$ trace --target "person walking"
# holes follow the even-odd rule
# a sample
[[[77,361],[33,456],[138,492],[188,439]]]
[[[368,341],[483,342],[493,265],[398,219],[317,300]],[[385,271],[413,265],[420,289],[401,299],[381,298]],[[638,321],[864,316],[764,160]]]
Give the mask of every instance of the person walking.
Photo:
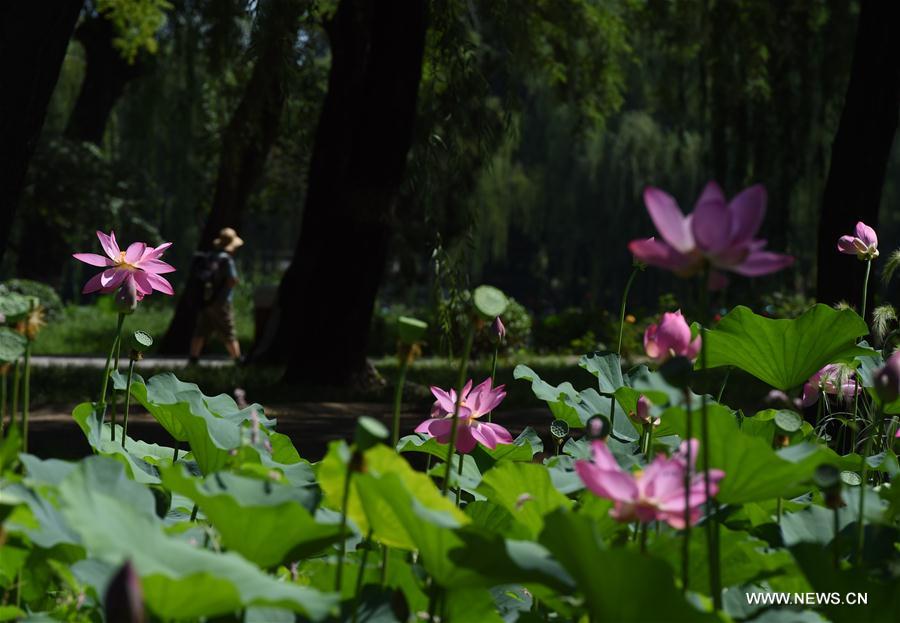
[[[197,362],[207,340],[217,335],[223,342],[228,353],[237,364],[241,362],[240,345],[236,337],[233,304],[233,291],[239,280],[234,254],[245,243],[233,228],[227,227],[221,230],[213,242],[214,251],[196,254],[193,275],[198,282],[200,293],[200,311],[190,346],[190,356],[189,363],[193,364]]]

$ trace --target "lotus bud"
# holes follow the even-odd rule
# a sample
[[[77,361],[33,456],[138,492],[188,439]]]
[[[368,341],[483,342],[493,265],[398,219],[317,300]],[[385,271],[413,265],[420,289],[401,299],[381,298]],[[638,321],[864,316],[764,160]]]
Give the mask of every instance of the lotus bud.
[[[588,420],[586,424],[587,434],[591,440],[605,440],[608,436],[610,432],[610,424],[608,419],[602,415],[595,415]]]
[[[139,577],[130,561],[126,561],[113,578],[107,588],[104,601],[105,605],[105,620],[126,623],[145,623],[145,616],[142,591]]]
[[[491,325],[490,329],[491,333],[497,342],[501,342],[505,338],[506,334],[506,329],[499,316],[497,316]]]
[[[122,314],[130,314],[134,312],[137,306],[139,299],[135,283],[133,277],[127,277],[115,296],[115,305],[118,312]]]
[[[876,392],[883,403],[887,403],[892,402],[900,396],[900,351],[889,357],[883,366],[874,373],[874,384]]]

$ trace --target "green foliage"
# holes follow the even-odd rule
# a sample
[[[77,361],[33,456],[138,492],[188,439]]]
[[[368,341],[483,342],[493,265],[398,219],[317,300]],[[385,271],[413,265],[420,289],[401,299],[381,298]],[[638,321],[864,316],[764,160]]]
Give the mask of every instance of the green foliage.
[[[154,55],[158,50],[157,32],[166,24],[166,12],[174,7],[168,0],[95,0],[96,10],[114,25],[117,34],[112,43],[129,63],[133,63],[142,50]]]
[[[47,322],[53,322],[60,318],[63,308],[63,304],[58,294],[55,289],[48,285],[40,282],[23,279],[11,279],[0,284],[0,298],[8,293],[15,293],[23,296],[36,298],[40,302],[40,306],[44,308]]]
[[[755,314],[748,308],[739,306],[728,313],[712,331],[704,331],[709,367],[732,365],[744,370],[778,389],[789,390],[802,384],[814,373],[827,364],[851,359],[855,356],[870,354],[869,350],[857,347],[856,339],[866,334],[868,330],[865,322],[852,310],[838,311],[824,305],[817,305],[795,320],[773,320]]]

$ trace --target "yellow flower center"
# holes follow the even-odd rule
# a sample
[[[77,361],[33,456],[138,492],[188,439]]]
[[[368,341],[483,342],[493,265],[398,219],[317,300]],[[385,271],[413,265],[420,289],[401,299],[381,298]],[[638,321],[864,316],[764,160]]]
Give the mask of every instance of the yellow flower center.
[[[128,263],[125,259],[126,255],[126,251],[120,251],[119,258],[116,262],[117,267],[132,271],[137,269],[136,267]]]

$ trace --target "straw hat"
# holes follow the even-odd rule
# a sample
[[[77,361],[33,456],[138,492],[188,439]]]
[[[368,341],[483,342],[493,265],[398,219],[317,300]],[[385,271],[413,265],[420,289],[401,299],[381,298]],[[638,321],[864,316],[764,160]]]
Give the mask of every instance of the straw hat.
[[[229,253],[231,253],[243,246],[244,242],[233,228],[227,227],[222,229],[221,229],[218,235],[213,241],[213,245],[217,248]]]

